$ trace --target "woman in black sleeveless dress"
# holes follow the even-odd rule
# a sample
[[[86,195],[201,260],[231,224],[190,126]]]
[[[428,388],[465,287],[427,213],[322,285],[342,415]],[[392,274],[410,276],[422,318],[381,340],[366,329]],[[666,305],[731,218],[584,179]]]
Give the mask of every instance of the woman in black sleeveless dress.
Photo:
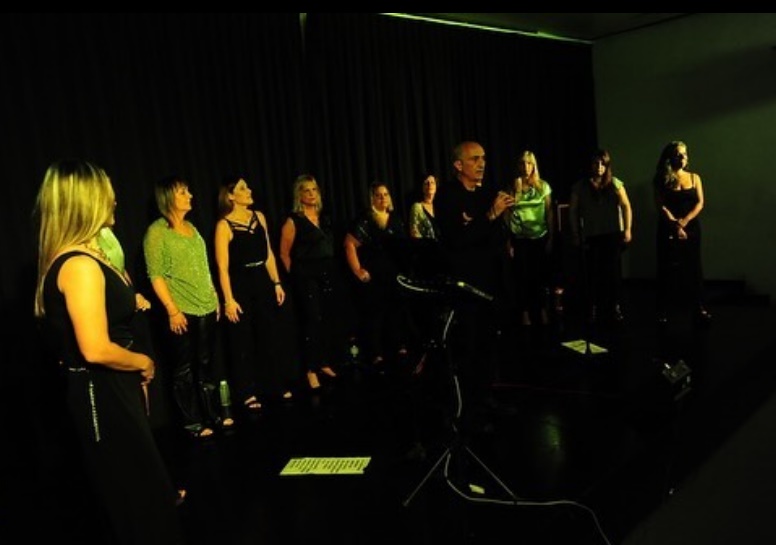
[[[253,201],[251,190],[242,177],[230,177],[222,184],[219,194],[220,219],[216,224],[215,249],[219,281],[224,300],[224,313],[227,319],[227,349],[232,377],[237,396],[248,411],[255,411],[261,409],[261,400],[270,397],[292,398],[292,382],[298,377],[298,358],[292,308],[286,297],[267,230],[267,224],[264,214],[251,208]]]
[[[131,324],[136,308],[135,292],[112,266],[97,242],[98,231],[113,220],[115,197],[109,178],[101,168],[82,161],[61,161],[50,166],[38,195],[37,210],[40,223],[38,280],[35,313],[42,321],[50,348],[65,376],[66,402],[83,455],[84,467],[99,506],[105,511],[114,542],[129,545],[182,543],[181,530],[175,508],[177,497],[162,456],[157,447],[147,415],[147,400],[143,388],[154,378],[155,364],[148,355],[136,351]],[[94,518],[89,526],[96,529],[102,523]],[[89,511],[83,517],[94,517]]]
[[[703,323],[711,321],[711,315],[704,306],[703,275],[701,257],[701,225],[698,217],[704,206],[704,197],[701,176],[686,169],[689,163],[686,145],[678,140],[665,146],[658,161],[653,182],[658,216],[656,248],[657,252],[657,320],[659,324],[667,324],[669,307],[673,303],[691,307],[694,318]]]
[[[293,190],[294,201],[293,209],[282,226],[280,244],[280,257],[293,285],[296,314],[301,336],[302,355],[309,385],[314,390],[320,386],[319,379],[323,377],[334,378],[337,374],[334,368],[343,358],[346,343],[352,328],[349,324],[350,302],[346,295],[340,266],[336,260],[333,230],[328,217],[322,214],[322,197],[320,189],[314,177],[308,174],[297,176]]]

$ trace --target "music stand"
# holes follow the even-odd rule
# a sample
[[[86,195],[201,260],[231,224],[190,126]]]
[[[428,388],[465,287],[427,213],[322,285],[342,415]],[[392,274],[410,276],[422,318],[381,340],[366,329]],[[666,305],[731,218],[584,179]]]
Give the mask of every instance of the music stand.
[[[588,266],[589,248],[585,240],[584,229],[584,223],[580,217],[579,238],[579,269],[583,291],[583,309],[582,314],[583,332],[585,344],[585,350],[584,355],[590,357],[592,354],[590,343],[590,337],[593,327],[594,312],[595,304],[591,284],[592,280]]]
[[[578,278],[577,287],[579,296],[581,291],[581,300],[582,314],[581,318],[583,339],[585,346],[584,356],[589,357],[593,355],[590,338],[593,331],[593,325],[596,303],[591,283],[594,281],[591,275],[588,261],[590,248],[586,238],[584,223],[584,219],[580,216],[577,220],[577,234],[572,236],[577,238],[576,248],[578,252]]]
[[[462,413],[463,407],[459,381],[448,342],[448,335],[455,318],[455,308],[451,301],[457,296],[466,294],[492,301],[492,296],[462,281],[443,280],[435,281],[417,281],[401,275],[397,275],[397,282],[409,292],[421,295],[445,298],[449,303],[443,312],[442,321],[442,328],[438,342],[429,345],[441,349],[445,358],[455,402],[454,413],[451,420],[452,438],[442,453],[402,504],[406,508],[438,468],[443,468],[443,474],[446,482],[451,485],[448,474],[449,465],[455,453],[468,454],[510,497],[514,501],[518,501],[517,497],[507,486],[466,444],[461,434],[459,423]]]

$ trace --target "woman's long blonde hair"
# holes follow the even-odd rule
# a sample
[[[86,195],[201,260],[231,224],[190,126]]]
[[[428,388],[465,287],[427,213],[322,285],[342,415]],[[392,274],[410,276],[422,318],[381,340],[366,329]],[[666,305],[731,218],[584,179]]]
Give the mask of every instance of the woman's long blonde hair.
[[[113,218],[115,203],[115,193],[109,178],[102,168],[83,160],[60,160],[49,166],[39,189],[34,212],[39,226],[37,281],[35,299],[35,315],[42,318],[45,314],[43,299],[43,286],[47,272],[53,261],[61,251],[67,247],[86,243],[96,237],[103,226],[108,225]]]
[[[535,154],[529,150],[525,150],[520,155],[518,160],[517,177],[522,179],[527,185],[537,190],[541,189],[541,181],[538,164]],[[521,162],[526,162],[532,165],[533,167],[532,173],[528,176],[524,178],[520,166]],[[512,190],[514,194],[516,184],[517,180],[516,179]]]

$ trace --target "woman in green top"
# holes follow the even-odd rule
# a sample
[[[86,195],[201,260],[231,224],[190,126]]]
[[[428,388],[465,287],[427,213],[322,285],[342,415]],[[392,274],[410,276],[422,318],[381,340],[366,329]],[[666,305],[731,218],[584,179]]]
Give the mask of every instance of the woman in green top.
[[[537,160],[534,153],[530,151],[523,151],[518,162],[518,175],[507,191],[515,200],[515,205],[503,215],[509,231],[509,252],[512,264],[513,278],[517,310],[521,313],[521,324],[531,325],[533,319],[539,319],[543,325],[548,324],[548,291],[551,275],[551,257],[553,237],[553,213],[550,184],[540,178]]]
[[[194,437],[203,439],[213,435],[212,423],[220,424],[222,428],[230,428],[234,423],[228,412],[228,399],[221,399],[223,413],[219,415],[215,410],[216,382],[220,377],[215,377],[214,361],[217,331],[216,327],[220,314],[218,298],[212,278],[205,241],[193,224],[184,218],[191,209],[192,196],[187,183],[181,177],[171,176],[158,182],[154,188],[157,206],[162,216],[149,225],[144,238],[144,252],[148,274],[153,288],[168,316],[170,335],[170,355],[173,365],[173,394],[185,428]]]

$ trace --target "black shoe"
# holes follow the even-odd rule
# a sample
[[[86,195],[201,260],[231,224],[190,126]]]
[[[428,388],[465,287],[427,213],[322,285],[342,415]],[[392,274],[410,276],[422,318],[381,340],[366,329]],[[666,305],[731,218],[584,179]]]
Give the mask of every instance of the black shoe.
[[[697,321],[702,324],[707,324],[711,323],[712,319],[712,315],[702,306],[697,309],[696,316],[695,316]]]
[[[214,428],[200,424],[186,426],[184,429],[193,440],[199,442],[209,442],[215,438]]]

